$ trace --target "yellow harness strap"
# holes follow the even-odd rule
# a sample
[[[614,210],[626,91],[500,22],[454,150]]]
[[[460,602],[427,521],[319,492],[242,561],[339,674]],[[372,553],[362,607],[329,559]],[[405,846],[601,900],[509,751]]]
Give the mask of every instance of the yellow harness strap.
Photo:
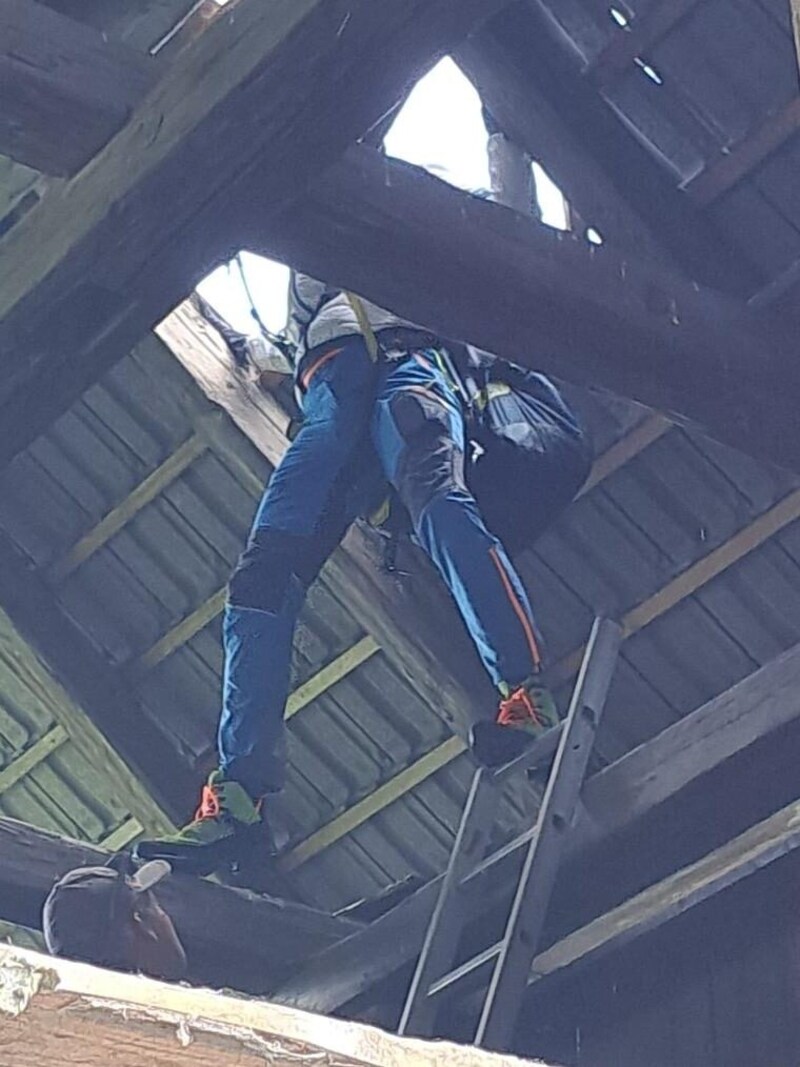
[[[496,397],[508,394],[512,391],[510,386],[502,382],[490,382],[477,396],[474,402],[479,411],[483,411],[490,400]]]
[[[350,292],[345,293],[355,315],[364,338],[366,348],[372,362],[377,363],[379,358],[379,344],[368,318],[363,302],[358,296]]]

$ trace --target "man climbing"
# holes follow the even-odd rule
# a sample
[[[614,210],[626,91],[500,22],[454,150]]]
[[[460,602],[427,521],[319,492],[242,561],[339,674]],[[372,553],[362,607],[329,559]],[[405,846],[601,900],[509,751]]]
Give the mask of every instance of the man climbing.
[[[172,921],[158,901],[155,890],[159,882],[170,873],[169,865],[160,861],[146,864],[133,872],[129,855],[121,854],[114,857],[107,866],[78,868],[67,873],[53,886],[44,903],[42,925],[46,947],[51,954],[100,966],[170,980],[179,980],[184,977],[187,967],[186,954]]]
[[[171,838],[139,844],[140,859],[164,858],[180,869],[207,874],[249,850],[250,842],[263,834],[262,800],[282,788],[284,777],[284,716],[294,628],[307,589],[363,505],[357,488],[376,462],[408,514],[415,541],[425,550],[452,594],[483,663],[500,696],[492,720],[476,725],[473,742],[476,758],[489,765],[504,762],[519,751],[522,742],[559,721],[552,695],[541,685],[542,644],[526,592],[503,544],[488,528],[469,486],[465,380],[480,381],[493,357],[470,358],[464,346],[450,344],[376,306],[299,274],[292,277],[288,334],[293,343],[295,379],[304,416],[303,425],[274,472],[256,514],[248,544],[231,578],[223,625],[225,655],[222,710],[218,735],[219,766],[209,778],[195,820]],[[580,425],[555,388],[540,376],[528,374],[541,483],[560,487],[555,496],[544,493],[535,520],[538,528],[571,500],[588,472],[589,452]],[[514,510],[513,496],[504,505]]]

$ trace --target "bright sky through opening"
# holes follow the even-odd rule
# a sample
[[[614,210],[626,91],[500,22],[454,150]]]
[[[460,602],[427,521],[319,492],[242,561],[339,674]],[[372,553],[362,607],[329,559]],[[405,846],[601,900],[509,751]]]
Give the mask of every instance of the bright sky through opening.
[[[388,154],[424,167],[435,175],[464,190],[487,190],[490,184],[486,144],[487,138],[479,95],[451,59],[445,58],[415,87],[388,134],[385,141]],[[285,326],[288,267],[245,252],[242,256],[251,293],[261,317],[268,327],[277,332]],[[252,334],[257,331],[236,263],[217,269],[197,287],[201,293],[239,332]],[[567,216],[563,197],[539,166],[534,164],[536,188],[544,222],[559,229],[567,229]]]

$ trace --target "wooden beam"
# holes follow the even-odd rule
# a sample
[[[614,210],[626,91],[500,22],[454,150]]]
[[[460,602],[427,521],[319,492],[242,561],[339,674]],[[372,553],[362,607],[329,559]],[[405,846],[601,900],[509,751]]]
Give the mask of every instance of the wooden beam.
[[[49,568],[49,578],[55,583],[60,582],[76,570],[122,529],[146,506],[150,503],[187,470],[190,465],[211,446],[208,438],[200,431],[196,431],[130,493],[121,503],[116,506],[94,527],[89,531],[58,560]]]
[[[359,1023],[311,1016],[260,1000],[229,996],[216,992],[160,983],[142,977],[110,972],[8,946],[0,948],[0,985],[4,994],[0,1007],[0,1041],[16,1067],[38,1067],[43,1063],[79,1063],[88,1067],[103,1067],[113,1060],[116,1067],[199,1067],[212,1063],[220,1067],[298,1067],[315,1064],[343,1067],[517,1067],[519,1059],[445,1043],[406,1039]]]
[[[459,736],[453,736],[435,748],[305,839],[280,859],[280,867],[287,871],[293,870],[358,827],[437,772],[467,750],[467,742]]]
[[[0,83],[4,108],[0,114],[0,153],[50,175],[71,176],[92,158],[127,121],[133,108],[153,82],[154,63],[118,43],[108,40],[101,32],[62,15],[37,0],[5,0],[0,8]]]
[[[800,64],[800,0],[790,0],[795,40],[798,56],[798,61]]]
[[[571,875],[579,885],[591,880],[599,844],[609,848],[659,810],[665,810],[698,784],[716,777],[735,793],[740,785],[740,773],[734,757],[800,719],[800,649],[799,645],[588,780],[583,793],[584,807],[570,850],[573,865]],[[368,990],[416,957],[438,893],[438,877],[369,928],[323,954],[298,973],[275,994],[276,999],[310,1010],[335,1011]],[[533,831],[528,829],[485,862],[467,883],[470,915],[478,919],[511,890],[520,859]],[[768,760],[760,772],[769,775]],[[585,855],[587,868],[580,867]]]
[[[669,420],[660,415],[648,415],[634,428],[595,460],[590,475],[578,495],[579,499],[642,452],[671,429],[673,425]]]
[[[229,987],[263,991],[281,975],[289,975],[292,964],[360,929],[359,924],[302,906],[226,887],[209,881],[173,876],[157,893],[175,922],[189,955],[192,981],[221,983]],[[57,878],[77,866],[105,864],[110,854],[99,849],[50,834],[22,823],[0,819],[0,918],[36,929],[41,929],[41,908],[47,894]]]
[[[794,98],[779,111],[769,116],[741,140],[731,146],[717,158],[708,162],[703,170],[686,182],[682,187],[695,203],[705,207],[709,206],[756,168],[800,129],[800,96]]]
[[[413,166],[386,159],[364,147],[351,150],[314,188],[312,198],[267,227],[251,222],[248,246],[357,292],[443,335],[466,338],[491,351],[579,384],[600,386],[678,418],[690,420],[712,437],[783,465],[800,470],[800,446],[793,431],[796,415],[791,401],[800,376],[792,346],[741,305],[652,266],[621,257],[608,248],[596,248],[491,203],[465,195]],[[393,248],[390,265],[381,250]]]
[[[359,667],[379,651],[380,647],[373,637],[367,635],[343,653],[330,662],[292,692],[287,701],[285,716],[287,720],[291,718],[325,693]]]
[[[621,28],[609,45],[587,64],[584,74],[600,87],[606,87],[632,67],[635,59],[642,57],[696,8],[700,0],[658,0],[648,7],[643,15],[632,17],[625,28]]]
[[[227,599],[227,583],[209,597],[188,615],[172,627],[136,660],[128,669],[132,677],[139,677],[151,670],[186,644],[212,621],[222,613]]]
[[[99,847],[111,853],[115,853],[123,850],[145,832],[145,829],[136,817],[130,817],[100,841]]]
[[[151,802],[146,817],[142,818],[149,831],[185,820],[198,783],[167,737],[142,712],[128,682],[116,674],[103,657],[56,604],[53,594],[6,534],[0,532],[0,604],[21,634],[42,656],[48,667],[67,688],[79,707],[84,709],[114,752],[119,753],[119,767],[114,771],[123,777],[132,799],[143,792],[137,776],[147,783],[158,803]],[[92,742],[84,730],[83,743],[93,745],[101,764],[111,759],[108,750],[97,752],[97,742]],[[54,716],[64,702],[54,695]],[[157,817],[159,803],[171,818]]]
[[[0,353],[4,367],[0,399],[8,404],[0,419],[9,449],[32,422],[32,403],[20,405],[17,390],[43,374],[48,386],[28,394],[51,417],[58,404],[71,402],[191,289],[197,280],[239,246],[235,223],[257,207],[265,217],[298,194],[307,181],[373,124],[402,93],[409,82],[503,4],[503,0],[411,0],[399,6],[391,0],[240,0],[229,17],[217,19],[199,39],[181,53],[129,122],[82,173],[53,189],[2,241],[0,260]]]

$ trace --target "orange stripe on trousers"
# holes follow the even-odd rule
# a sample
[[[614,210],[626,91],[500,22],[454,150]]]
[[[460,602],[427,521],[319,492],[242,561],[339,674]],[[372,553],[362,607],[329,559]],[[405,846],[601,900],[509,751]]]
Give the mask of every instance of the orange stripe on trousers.
[[[507,596],[522,625],[532,656],[535,667],[541,667],[541,658],[531,623],[513,588],[511,580],[496,550],[493,546],[490,550],[490,555],[499,573]]]

